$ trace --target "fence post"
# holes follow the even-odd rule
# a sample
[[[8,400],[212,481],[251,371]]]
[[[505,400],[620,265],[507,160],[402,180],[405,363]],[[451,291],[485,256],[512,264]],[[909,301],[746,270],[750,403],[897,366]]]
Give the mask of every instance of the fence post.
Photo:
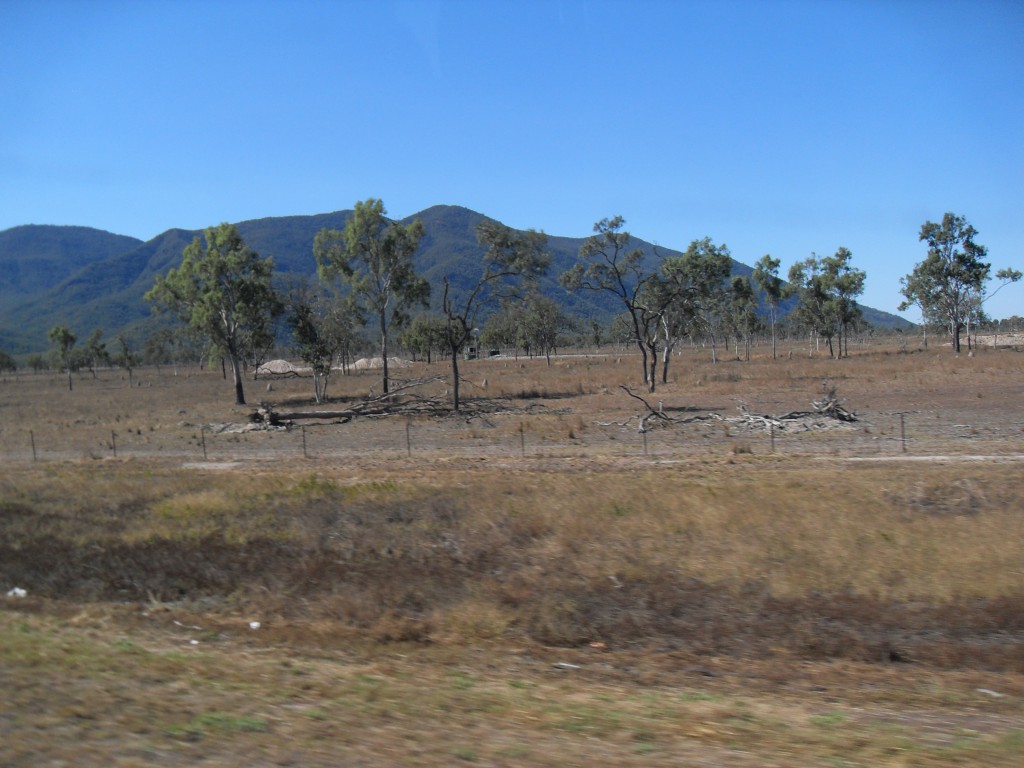
[[[771,448],[771,453],[775,453],[775,441],[774,424],[769,421],[770,444]]]
[[[111,445],[114,459],[117,457],[116,434],[112,429],[111,434]]]
[[[37,455],[36,446],[34,438],[34,432],[30,429],[30,437],[33,459],[34,462],[37,461]]]
[[[304,459],[308,459],[307,443],[306,434],[306,428],[304,424],[301,428],[302,441],[303,455]]]
[[[201,427],[201,441],[203,453],[204,461],[207,460],[207,449],[205,437],[205,425]]]
[[[411,457],[411,417],[406,417],[405,431],[406,435],[407,457]]]
[[[901,442],[902,452],[906,453],[907,449],[906,445],[905,422],[905,418],[903,413],[900,413],[900,426]]]
[[[519,432],[521,448],[521,456],[525,458],[525,441],[524,426],[522,421],[519,426]]]

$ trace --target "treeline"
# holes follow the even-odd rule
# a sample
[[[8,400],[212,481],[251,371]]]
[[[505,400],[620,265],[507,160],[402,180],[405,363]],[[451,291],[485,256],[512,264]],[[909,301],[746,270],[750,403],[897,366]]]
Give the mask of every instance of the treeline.
[[[558,278],[565,290],[610,294],[623,310],[608,326],[566,314],[560,303],[540,292],[537,282],[550,268],[546,234],[531,230],[522,232],[485,219],[475,231],[483,254],[473,275],[446,275],[433,287],[416,272],[413,260],[425,231],[419,220],[406,224],[390,220],[380,199],[357,203],[343,230],[322,229],[314,240],[317,280],[276,281],[273,260],[256,255],[230,223],[209,228],[184,249],[180,265],[159,276],[145,297],[156,313],[177,320],[176,328],[163,327],[148,334],[141,349],[135,350],[122,334],[109,350],[99,328],[79,347],[76,335],[62,325],[51,329],[52,354],[46,365],[70,372],[115,364],[131,372],[136,365],[219,359],[232,373],[236,403],[245,404],[243,372],[257,367],[283,343],[313,371],[315,400],[325,400],[331,371],[345,369],[357,354],[374,353],[382,359],[382,393],[388,394],[393,343],[414,357],[447,359],[451,369],[452,408],[459,410],[459,359],[493,349],[549,357],[560,345],[597,346],[608,342],[635,345],[641,358],[640,377],[652,393],[658,381],[667,382],[673,351],[682,343],[706,345],[717,362],[720,349],[732,345],[736,358],[748,359],[756,337],[770,338],[774,358],[779,337],[800,334],[838,359],[847,354],[850,336],[868,330],[856,300],[863,292],[866,273],[853,265],[853,254],[843,246],[830,256],[813,255],[792,265],[783,281],[779,259],[764,255],[749,277],[732,274],[729,248],[708,238],[692,241],[684,254],[670,256],[637,248],[621,217],[601,220],[581,246],[574,265]],[[962,333],[992,323],[984,315],[984,302],[1003,286],[1021,278],[1019,270],[1001,269],[996,290],[986,294],[991,268],[975,231],[963,218],[947,212],[941,223],[926,222],[919,232],[928,254],[901,282],[902,309],[919,306],[924,326],[945,326],[958,352]],[[9,355],[0,354],[0,369],[15,367]],[[42,369],[43,355],[30,357],[28,367]]]

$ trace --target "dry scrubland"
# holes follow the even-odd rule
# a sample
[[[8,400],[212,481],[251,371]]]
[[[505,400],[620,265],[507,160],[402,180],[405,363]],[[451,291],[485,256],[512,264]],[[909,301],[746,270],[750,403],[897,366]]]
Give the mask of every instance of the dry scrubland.
[[[232,433],[224,425],[245,423],[249,410],[231,406],[230,384],[210,372],[143,370],[134,389],[115,371],[74,380],[24,375],[0,380],[0,588],[26,588],[28,596],[0,598],[0,763],[7,765],[498,765],[1018,765],[1024,749],[1024,354],[1008,348],[955,359],[944,348],[902,355],[885,346],[857,348],[848,360],[808,359],[801,345],[777,360],[709,363],[707,350],[688,350],[674,360],[672,381],[647,400],[677,421],[637,433],[642,404],[618,387],[634,383],[639,362],[629,355],[466,363],[466,413],[373,417],[288,431]],[[740,403],[757,415],[808,409],[827,378],[861,419],[854,424],[778,431],[774,437],[741,421]],[[293,411],[310,406],[311,381],[249,382],[249,396]],[[375,374],[333,378],[330,408],[348,407],[380,388]],[[442,376],[446,367],[419,365],[399,373],[402,378]]]

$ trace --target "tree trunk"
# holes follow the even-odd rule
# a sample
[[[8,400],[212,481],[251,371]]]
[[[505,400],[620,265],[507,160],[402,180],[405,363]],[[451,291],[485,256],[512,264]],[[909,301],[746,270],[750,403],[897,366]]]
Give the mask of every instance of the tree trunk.
[[[389,394],[388,345],[387,330],[386,323],[385,313],[381,310],[379,318],[381,333],[381,343],[382,363],[383,379],[382,383],[383,389],[383,394]]]
[[[648,361],[647,350],[643,342],[638,335],[637,344],[640,350],[642,358],[642,362],[643,380],[644,384],[649,384],[648,373]]]
[[[458,412],[460,408],[459,391],[458,351],[452,346],[451,351],[452,389],[452,395],[453,411]]]
[[[241,362],[236,355],[232,355],[231,358],[233,376],[234,380],[236,399],[236,405],[246,405],[244,393]],[[222,366],[225,360],[222,357]]]
[[[648,390],[651,394],[655,392],[657,375],[656,374],[658,361],[656,345],[651,344],[649,351],[649,361],[648,384]]]
[[[667,343],[663,351],[662,360],[662,383],[666,385],[668,384],[668,375],[670,359],[675,343],[670,343],[672,344]]]

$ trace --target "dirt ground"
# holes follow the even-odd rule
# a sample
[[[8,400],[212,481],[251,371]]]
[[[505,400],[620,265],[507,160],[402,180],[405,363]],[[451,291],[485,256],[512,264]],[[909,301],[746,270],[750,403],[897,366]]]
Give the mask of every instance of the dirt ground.
[[[288,765],[303,766],[475,765],[792,766],[1018,766],[1024,751],[1024,674],[979,668],[934,668],[894,657],[871,662],[799,658],[781,650],[771,658],[699,655],[677,648],[556,647],[499,640],[468,645],[375,644],[333,628],[281,621],[249,625],[261,617],[202,612],[197,605],[162,602],[77,604],[0,594],[0,765]],[[669,382],[650,395],[637,384],[639,360],[627,350],[557,357],[549,369],[542,360],[492,359],[464,363],[464,410],[456,415],[438,407],[411,413],[298,424],[290,429],[237,432],[260,401],[279,410],[311,409],[312,382],[291,378],[246,383],[252,406],[231,406],[231,387],[214,371],[137,370],[133,387],[118,370],[76,377],[72,393],[61,376],[21,374],[0,379],[0,481],[33,468],[85,463],[102,475],[127,462],[213,473],[309,468],[349,479],[516,471],[566,474],[689,466],[710,456],[722,468],[735,457],[772,455],[785,468],[927,461],[955,468],[974,462],[1002,466],[1013,483],[1024,480],[1024,353],[1007,347],[954,358],[944,347],[904,354],[883,345],[857,348],[848,360],[808,359],[803,345],[785,349],[783,360],[709,362],[707,349],[688,350],[673,361]],[[858,420],[849,423],[811,417],[771,429],[759,418],[807,410],[831,386]],[[329,408],[341,409],[380,394],[375,372],[331,379]],[[418,364],[400,374],[402,380],[444,377],[447,366]],[[447,384],[439,379],[418,389],[421,397],[444,399]]]
[[[118,370],[76,377],[72,393],[61,376],[22,374],[0,380],[0,458],[10,461],[127,457],[164,458],[175,461],[277,461],[294,458],[370,465],[397,460],[573,462],[590,460],[655,460],[733,451],[825,456],[1018,454],[1024,437],[1024,355],[1013,348],[981,351],[977,357],[954,357],[943,348],[900,355],[882,346],[857,350],[847,360],[807,359],[804,347],[787,349],[782,360],[725,361],[712,366],[706,350],[688,350],[673,360],[669,382],[650,395],[638,382],[639,358],[628,351],[555,357],[550,370],[541,359],[495,359],[463,362],[463,411],[455,414],[445,409],[447,364],[417,364],[400,372],[396,381],[430,381],[414,390],[418,397],[434,398],[435,407],[414,410],[405,415],[357,417],[346,422],[305,420],[283,430],[239,432],[260,402],[282,411],[313,410],[311,380],[290,377],[247,382],[249,406],[232,406],[230,385],[217,372],[164,368],[136,372],[134,388]],[[810,410],[824,387],[834,387],[844,406],[859,418],[850,424],[811,418],[771,429],[766,423],[741,420],[744,413],[772,416]],[[375,371],[331,377],[328,408],[336,411],[380,394],[380,377]],[[644,433],[638,431],[641,416],[647,416]],[[657,410],[669,418],[649,417]]]

